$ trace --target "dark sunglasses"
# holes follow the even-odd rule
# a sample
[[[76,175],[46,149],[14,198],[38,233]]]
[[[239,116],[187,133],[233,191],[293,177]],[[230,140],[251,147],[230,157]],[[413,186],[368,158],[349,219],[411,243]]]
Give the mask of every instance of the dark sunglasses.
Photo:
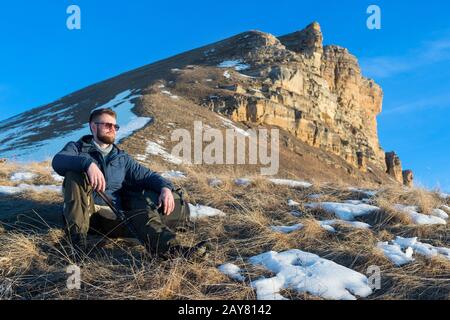
[[[99,122],[95,122],[95,124],[99,125],[103,125],[109,130],[111,130],[113,127],[117,132],[120,128],[120,126],[116,124],[110,123]]]

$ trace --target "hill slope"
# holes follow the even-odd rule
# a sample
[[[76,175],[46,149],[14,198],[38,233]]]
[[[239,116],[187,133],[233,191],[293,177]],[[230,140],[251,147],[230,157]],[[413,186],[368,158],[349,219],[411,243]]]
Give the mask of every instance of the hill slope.
[[[160,146],[169,152],[175,144],[169,140],[173,130],[183,128],[193,132],[194,121],[200,121],[211,128],[226,129],[237,125],[242,128],[280,128],[280,175],[323,181],[340,181],[344,183],[374,185],[403,182],[401,163],[397,157],[386,157],[378,142],[376,115],[381,111],[382,89],[372,81],[362,77],[356,58],[345,49],[335,46],[323,46],[320,26],[314,22],[304,30],[278,37],[258,31],[251,31],[150,64],[80,90],[42,107],[36,108],[0,123],[0,157],[19,160],[44,160],[53,156],[68,141],[77,139],[88,132],[87,117],[94,108],[111,107],[119,113],[119,123],[127,129],[120,134],[122,147],[132,154],[152,162],[160,160],[146,151],[148,143],[162,142]],[[256,171],[258,166],[242,166],[243,170]],[[240,123],[235,125],[227,119]]]

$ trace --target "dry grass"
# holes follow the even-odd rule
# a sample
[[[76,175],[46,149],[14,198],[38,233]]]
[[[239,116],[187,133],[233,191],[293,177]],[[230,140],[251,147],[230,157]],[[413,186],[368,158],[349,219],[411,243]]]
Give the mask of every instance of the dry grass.
[[[29,223],[6,224],[0,230],[0,285],[8,283],[12,288],[9,298],[20,299],[256,299],[255,293],[249,283],[261,276],[272,276],[265,269],[251,265],[246,261],[249,257],[269,250],[282,251],[295,248],[314,253],[367,275],[367,267],[375,265],[381,268],[382,288],[374,292],[368,299],[449,299],[450,267],[449,261],[437,258],[427,259],[416,255],[416,262],[397,268],[376,249],[377,242],[393,240],[396,235],[412,237],[417,235],[421,241],[438,246],[449,246],[448,226],[416,226],[389,209],[393,204],[400,203],[419,206],[426,213],[443,203],[434,193],[419,189],[408,190],[389,188],[381,191],[372,201],[382,209],[363,220],[372,224],[372,229],[356,229],[343,225],[334,225],[337,232],[331,233],[321,228],[317,221],[334,217],[325,211],[306,209],[303,204],[312,200],[307,197],[312,194],[323,194],[321,201],[339,201],[363,197],[337,185],[316,185],[308,189],[297,189],[273,185],[265,179],[236,168],[224,167],[214,171],[206,171],[194,166],[177,168],[186,173],[189,179],[176,180],[176,184],[183,187],[188,193],[188,201],[218,208],[226,213],[226,217],[214,217],[197,221],[194,230],[180,235],[180,240],[187,245],[203,239],[211,239],[214,248],[207,259],[189,261],[179,257],[169,260],[163,260],[148,256],[140,245],[125,239],[99,239],[93,236],[89,238],[92,250],[81,257],[82,290],[67,290],[66,285],[66,267],[74,262],[70,258],[71,247],[65,242],[62,230],[53,228],[35,228]],[[242,268],[245,281],[239,282],[230,279],[218,271],[217,266],[227,262],[233,262]],[[57,195],[50,199],[44,194],[24,194],[13,200],[17,203],[26,196],[37,204],[45,202],[62,202],[61,196]],[[278,233],[270,228],[274,225],[290,225],[302,222],[303,228],[288,234]],[[293,299],[318,299],[307,294],[299,294],[291,290],[285,290],[281,293]],[[299,218],[289,213],[295,208],[287,206],[287,198],[300,202],[298,210],[303,213]],[[252,179],[252,186],[238,186],[232,181],[236,178],[245,176]],[[156,161],[151,168],[160,172],[172,168]],[[210,186],[208,181],[213,178],[221,179],[223,183],[216,187]],[[35,213],[40,214],[40,210],[36,208]],[[34,217],[34,221],[39,221],[39,217]]]
[[[6,162],[0,164],[0,184],[4,186],[15,186],[21,183],[27,183],[37,185],[53,185],[58,184],[54,179],[51,174],[52,170],[50,161],[46,161],[44,162],[32,162],[24,164],[21,164],[13,162]],[[27,172],[32,173],[36,175],[31,181],[11,181],[10,179],[13,173],[17,172]]]
[[[430,214],[433,209],[438,208],[443,204],[443,200],[437,196],[437,194],[421,188],[404,188],[397,186],[391,186],[383,189],[378,193],[375,201],[379,206],[388,208],[393,206],[395,204],[403,204],[413,206],[417,206],[420,212],[426,214]]]

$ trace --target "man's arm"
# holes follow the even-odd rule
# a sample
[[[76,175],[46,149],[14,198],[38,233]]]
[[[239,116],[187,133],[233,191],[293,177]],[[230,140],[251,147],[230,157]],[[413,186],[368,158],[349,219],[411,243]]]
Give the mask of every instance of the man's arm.
[[[140,188],[145,189],[150,189],[160,194],[163,188],[167,188],[173,191],[174,187],[172,183],[157,173],[143,166],[136,161],[130,157],[128,157],[126,175],[126,180],[130,183]]]
[[[52,161],[52,166],[55,172],[64,177],[67,171],[82,172],[86,172],[93,161],[93,160],[88,157],[82,156],[80,155],[76,146],[74,142],[69,142],[62,150],[55,155]]]

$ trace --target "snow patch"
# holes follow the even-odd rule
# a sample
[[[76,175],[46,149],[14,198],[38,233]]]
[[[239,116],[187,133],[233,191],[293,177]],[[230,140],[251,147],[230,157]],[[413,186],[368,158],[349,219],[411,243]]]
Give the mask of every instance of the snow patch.
[[[200,205],[193,205],[189,203],[190,213],[191,218],[194,219],[198,219],[206,217],[217,216],[225,216],[225,213],[218,209],[213,208],[208,206]]]
[[[60,133],[53,138],[48,139],[35,142],[23,147],[18,148],[5,152],[0,152],[0,157],[9,158],[14,158],[23,161],[42,161],[52,157],[58,152],[70,141],[77,141],[84,135],[90,134],[89,125],[85,123],[81,128],[65,133]],[[147,124],[152,118],[138,117],[131,111],[135,104],[130,101],[141,96],[136,90],[125,90],[117,95],[107,103],[100,106],[94,109],[105,108],[111,108],[116,112],[122,129],[118,132],[117,141],[124,138]],[[24,130],[23,124],[15,130],[0,134],[0,140],[21,134]]]
[[[51,185],[37,185],[21,184],[17,186],[0,186],[0,193],[5,194],[18,194],[23,192],[32,191],[40,193],[45,192],[55,192],[59,193],[63,191],[62,190],[61,186]]]
[[[62,182],[64,181],[64,177],[62,176],[61,176],[55,172],[52,172],[51,175],[54,180],[54,181],[59,182],[63,183]]]
[[[33,180],[36,176],[37,178],[37,174],[29,172],[15,172],[10,178],[11,181],[20,181]]]
[[[161,176],[168,179],[182,179],[186,178],[186,176],[184,172],[171,170],[162,173]]]
[[[431,215],[438,217],[442,219],[448,219],[449,216],[448,215],[444,210],[440,209],[433,209],[431,213]]]
[[[239,186],[247,186],[251,184],[252,182],[252,180],[247,178],[238,178],[234,180],[234,183]]]
[[[288,226],[271,226],[271,229],[277,232],[284,233],[290,233],[294,231],[299,230],[305,226],[302,224],[294,224],[296,225]]]
[[[290,212],[290,214],[296,217],[299,217],[303,215],[303,213],[297,210],[294,210]]]
[[[337,203],[333,202],[320,202],[318,203],[307,203],[305,206],[309,208],[321,208],[326,211],[334,213],[338,218],[343,220],[350,221],[354,221],[355,217],[367,215],[375,211],[380,210],[378,207],[366,204]]]
[[[398,266],[402,266],[403,265],[411,262],[415,259],[412,258],[413,253],[413,249],[411,247],[407,248],[405,252],[402,251],[400,246],[398,244],[394,243],[395,244],[390,244],[387,242],[378,242],[377,246],[391,262]]]
[[[325,229],[331,232],[335,232],[336,231],[332,226],[337,224],[341,224],[352,227],[358,229],[367,229],[371,228],[371,225],[362,222],[356,221],[348,221],[336,219],[331,219],[333,220],[327,220],[319,221],[320,226]]]
[[[170,91],[166,90],[162,90],[161,93],[162,93],[169,96],[171,98],[176,100],[180,98],[176,95],[173,95]]]
[[[418,208],[417,206],[407,206],[399,204],[395,204],[397,205],[394,205],[394,209],[404,213],[410,216],[414,224],[424,225],[445,224],[447,224],[445,220],[439,217],[431,215],[427,215],[417,212]]]
[[[228,60],[221,62],[218,66],[218,67],[223,68],[234,68],[236,71],[245,70],[251,67],[250,66],[250,65],[244,63],[243,64],[241,60]]]
[[[256,289],[257,297],[260,300],[287,299],[279,294],[281,289],[293,289],[301,293],[307,293],[327,299],[345,300],[355,300],[356,296],[365,297],[369,296],[373,290],[369,287],[367,277],[362,274],[331,261],[320,257],[314,254],[295,249],[279,253],[274,251],[270,251],[250,258],[249,261],[255,265],[261,265],[277,275],[273,277],[259,279],[252,282],[252,287]]]
[[[287,201],[288,206],[296,206],[300,205],[300,203],[295,201],[291,199],[288,199],[288,203]]]
[[[245,136],[250,136],[250,133],[245,130],[238,127],[230,120],[219,115],[216,115],[220,118],[221,118],[225,126],[231,129],[234,129],[236,132]]]
[[[270,182],[277,185],[283,185],[295,188],[301,187],[299,188],[308,188],[312,186],[312,184],[308,182],[295,180],[283,179],[269,179]]]
[[[157,143],[152,141],[147,141],[146,153],[153,155],[156,155],[161,157],[165,160],[171,163],[178,165],[184,162],[183,161],[182,159],[171,154],[166,151],[164,147],[163,147]]]
[[[218,267],[219,271],[233,279],[239,281],[243,281],[246,279],[239,273],[241,273],[241,269],[236,265],[231,263],[226,263]]]
[[[425,243],[419,242],[417,237],[409,238],[405,238],[397,236],[395,240],[391,241],[392,245],[387,242],[378,242],[378,248],[382,249],[383,252],[388,259],[398,266],[400,266],[408,263],[414,261],[413,254],[418,254],[430,258],[438,256],[442,257],[450,261],[450,249],[443,247],[436,247]],[[401,249],[406,250],[404,253]]]

